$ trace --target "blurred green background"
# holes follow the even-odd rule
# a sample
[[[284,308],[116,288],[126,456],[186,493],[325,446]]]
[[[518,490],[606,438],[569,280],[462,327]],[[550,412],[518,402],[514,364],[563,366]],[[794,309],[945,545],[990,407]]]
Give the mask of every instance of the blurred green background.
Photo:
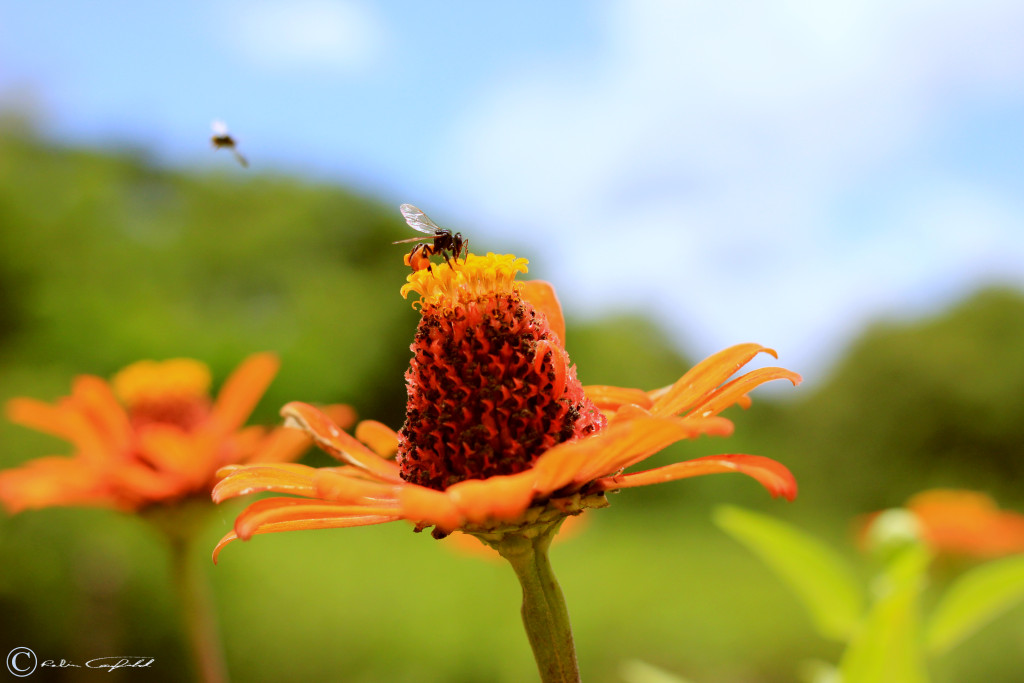
[[[391,241],[408,235],[394,207],[338,186],[264,173],[171,171],[155,166],[140,152],[62,147],[40,139],[25,122],[11,118],[0,129],[0,400],[23,395],[50,400],[66,393],[75,374],[109,375],[136,359],[192,356],[208,362],[220,382],[246,355],[262,349],[279,352],[283,367],[252,419],[269,424],[286,400],[350,403],[361,415],[399,426],[404,406],[403,377],[417,314],[397,293],[407,271]],[[826,374],[795,390],[755,392],[752,409],[727,413],[738,424],[735,437],[682,444],[655,458],[660,462],[712,453],[749,452],[777,458],[796,472],[802,492],[794,505],[770,500],[755,482],[739,477],[713,477],[624,492],[590,517],[590,526],[552,551],[572,617],[585,681],[618,682],[621,663],[638,658],[704,683],[792,681],[803,658],[836,659],[837,649],[817,638],[791,595],[762,565],[710,524],[711,507],[725,501],[789,518],[855,556],[851,535],[857,515],[903,502],[911,493],[936,485],[990,491],[1004,506],[1024,511],[1024,353],[1024,293],[990,286],[927,318],[880,320],[860,333]],[[241,507],[227,504],[203,531],[195,558],[212,580],[234,681],[532,681],[536,673],[518,616],[518,588],[510,568],[462,553],[402,525],[269,535],[228,547],[215,568],[207,554]],[[0,643],[26,645],[75,660],[110,652],[154,656],[159,666],[144,673],[146,681],[181,681],[189,678],[162,540],[140,519],[99,510],[53,509],[0,518]],[[583,382],[654,388],[676,379],[694,360],[652,321],[632,313],[582,319],[568,309],[567,347]],[[1018,608],[938,665],[934,680],[1018,683],[1024,662],[1024,609]],[[63,443],[5,422],[0,425],[0,468],[68,449]],[[31,680],[76,680],[74,674],[38,673]],[[534,269],[530,275],[559,283],[559,272]],[[144,680],[124,670],[102,680]],[[311,452],[304,462],[326,465],[325,456]],[[487,245],[493,251],[515,250],[510,243]]]

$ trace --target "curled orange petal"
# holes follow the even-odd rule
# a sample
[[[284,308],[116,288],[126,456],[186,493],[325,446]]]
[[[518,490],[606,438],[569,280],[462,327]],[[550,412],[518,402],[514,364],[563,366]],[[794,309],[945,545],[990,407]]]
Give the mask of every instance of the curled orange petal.
[[[212,500],[217,503],[235,497],[259,492],[270,491],[315,497],[314,477],[319,470],[305,465],[289,463],[278,463],[262,465],[232,466],[223,468],[217,473],[224,478],[213,487]]]
[[[334,424],[329,418],[313,406],[299,402],[290,402],[282,408],[281,413],[286,419],[286,426],[291,421],[312,436],[318,446],[341,461],[363,470],[382,480],[397,483],[401,482],[398,465],[393,461],[385,460]]]
[[[371,525],[395,521],[400,518],[392,515],[369,515],[326,517],[264,523],[252,532],[252,536],[268,533],[303,530],[334,528],[344,528]],[[240,539],[236,531],[231,531],[218,542],[213,551],[212,558],[215,565],[218,561],[219,554],[228,543]]]
[[[692,414],[707,417],[717,414],[726,408],[738,402],[749,406],[750,399],[746,396],[748,392],[757,386],[766,382],[778,379],[787,379],[797,386],[802,380],[800,375],[783,368],[773,367],[768,367],[754,370],[735,379],[716,389],[689,408]]]
[[[711,474],[737,472],[751,476],[764,486],[773,497],[781,496],[791,501],[797,496],[797,483],[791,472],[783,465],[767,457],[741,454],[709,456],[672,464],[636,473],[617,475],[599,480],[600,489],[613,490],[647,485]]]
[[[328,501],[310,500],[299,498],[270,498],[257,501],[248,506],[237,518],[233,529],[240,539],[247,540],[262,526],[284,522],[306,522],[311,525],[305,528],[323,528],[325,520],[336,520],[363,519],[369,517],[389,517],[397,519],[397,509],[389,509],[383,506],[365,506],[347,505]]]
[[[675,442],[705,434],[730,434],[732,427],[731,422],[720,418],[704,420],[671,419],[648,417],[612,424],[601,434],[591,440],[601,446],[600,450],[583,464],[574,478],[575,483],[581,483],[607,475],[635,464]]]
[[[776,357],[775,351],[758,344],[748,343],[733,346],[710,356],[693,367],[669,388],[652,393],[656,396],[651,413],[663,416],[676,415],[688,410],[692,404],[718,387],[758,354],[764,352]]]

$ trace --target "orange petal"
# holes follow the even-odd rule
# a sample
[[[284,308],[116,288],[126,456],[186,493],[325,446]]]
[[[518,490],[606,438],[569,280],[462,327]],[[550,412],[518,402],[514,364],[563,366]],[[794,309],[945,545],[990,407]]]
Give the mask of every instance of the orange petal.
[[[591,438],[602,446],[599,452],[588,458],[574,478],[575,484],[583,483],[615,472],[635,464],[678,441],[706,434],[728,435],[732,429],[732,423],[720,418],[712,420],[686,420],[649,417],[611,424],[602,434]]]
[[[267,491],[271,491],[312,497],[316,497],[316,488],[313,482],[318,469],[304,465],[289,463],[274,463],[276,464],[236,466],[223,468],[217,474],[225,477],[213,487],[212,500],[217,503],[238,496]]]
[[[397,452],[398,444],[398,434],[387,426],[375,420],[364,420],[357,425],[355,432],[356,439],[370,447],[378,455],[385,458],[393,458]]]
[[[282,463],[294,461],[300,457],[302,453],[312,446],[313,442],[312,438],[302,430],[280,427],[270,431],[253,451],[247,461],[253,463]]]
[[[111,456],[109,445],[103,438],[97,427],[65,397],[57,406],[29,398],[14,398],[7,402],[6,411],[9,419],[14,422],[68,441],[75,446],[80,456],[91,463],[101,463],[107,461]]]
[[[310,500],[299,498],[269,498],[254,502],[241,513],[236,520],[234,529],[240,539],[247,540],[262,526],[284,522],[306,522],[312,525],[305,528],[321,528],[325,520],[340,520],[363,519],[369,517],[379,518],[384,517],[398,519],[397,508],[390,510],[380,506],[362,506],[346,505],[328,501]]]
[[[317,498],[349,504],[375,504],[381,502],[388,502],[393,503],[397,501],[397,486],[393,484],[359,478],[343,471],[326,468],[320,468],[314,477],[314,485]],[[351,472],[353,468],[346,468]]]
[[[234,431],[244,424],[276,374],[279,367],[279,362],[276,356],[270,353],[258,353],[247,358],[231,375],[224,383],[213,407],[210,419],[217,432],[226,433]]]
[[[653,402],[647,393],[639,389],[600,385],[583,386],[585,395],[602,411],[616,410],[625,405],[636,405],[648,410],[652,407]]]
[[[0,504],[11,514],[27,509],[38,509],[52,506],[91,505],[114,507],[116,502],[98,471],[80,459],[56,456],[49,456],[29,461],[22,466],[0,471]]]
[[[661,483],[674,480],[719,473],[739,472],[752,477],[764,486],[773,497],[781,496],[791,501],[797,496],[797,484],[792,474],[785,466],[769,458],[751,455],[732,454],[728,455],[709,456],[672,464],[637,473],[617,475],[600,480],[599,484],[603,490],[612,490]]]
[[[402,517],[424,526],[435,525],[443,532],[451,532],[463,524],[464,520],[454,502],[445,493],[410,483],[400,487],[398,492],[402,513]]]
[[[538,280],[521,282],[520,296],[536,309],[544,314],[552,331],[557,335],[564,349],[565,343],[565,336],[566,328],[561,306],[554,289],[549,282]]]
[[[128,416],[114,394],[108,382],[98,377],[87,375],[75,377],[72,387],[72,398],[77,408],[95,425],[112,448],[119,452],[129,447],[132,429]]]
[[[529,506],[533,499],[534,474],[528,471],[514,475],[502,475],[481,479],[466,480],[452,485],[444,492],[455,505],[463,517],[471,523],[480,524],[490,520],[509,521],[520,517]]]
[[[69,441],[73,440],[73,430],[69,416],[70,410],[66,407],[60,407],[30,398],[13,398],[6,403],[5,411],[9,420],[17,424]]]
[[[999,509],[995,501],[985,494],[965,490],[935,489],[919,493],[910,499],[905,507],[918,518],[926,541],[935,549],[942,552],[980,557],[995,557],[1024,551],[1024,515]]]
[[[602,434],[556,445],[541,455],[530,471],[534,478],[534,490],[540,498],[565,487],[577,479],[577,475],[586,462],[597,456],[604,446],[601,439],[612,427],[608,427]]]
[[[627,404],[621,406],[616,410],[608,415],[608,424],[612,424],[620,422],[625,422],[641,418],[648,418],[652,417],[651,413],[646,409],[634,404]]]
[[[346,404],[342,404],[338,403],[321,406],[320,410],[342,429],[348,429],[357,423],[357,414],[354,408]]]
[[[161,472],[172,474],[188,481],[190,485],[197,486],[207,481],[214,470],[213,453],[210,446],[184,433],[176,426],[157,424],[148,425],[138,431],[138,456]]]
[[[158,471],[142,461],[128,461],[109,468],[108,477],[117,496],[125,501],[126,506],[136,507],[145,503],[167,500],[192,492],[196,488],[190,481],[175,473]]]
[[[719,386],[762,351],[777,357],[775,351],[757,344],[748,343],[734,346],[714,354],[693,367],[668,389],[651,393],[657,396],[651,411],[655,415],[667,416],[679,414],[689,409],[692,404]]]
[[[391,515],[363,515],[361,516],[344,516],[315,518],[265,523],[253,531],[251,535],[289,531],[334,528],[342,528],[377,524],[399,520],[399,517]],[[212,557],[215,564],[222,549],[229,543],[240,538],[235,531],[231,531],[222,538],[215,547]]]
[[[329,454],[342,461],[363,470],[384,481],[395,483],[402,483],[398,466],[395,462],[382,458],[342,430],[321,412],[312,406],[299,402],[290,402],[282,408],[281,413],[286,419],[286,426],[291,421],[311,435],[318,446]]]
[[[749,405],[749,398],[745,395],[757,386],[771,380],[780,379],[789,379],[795,386],[803,380],[799,375],[783,368],[769,367],[754,370],[739,377],[718,388],[692,406],[692,414],[707,417],[717,414],[726,408],[738,402]]]

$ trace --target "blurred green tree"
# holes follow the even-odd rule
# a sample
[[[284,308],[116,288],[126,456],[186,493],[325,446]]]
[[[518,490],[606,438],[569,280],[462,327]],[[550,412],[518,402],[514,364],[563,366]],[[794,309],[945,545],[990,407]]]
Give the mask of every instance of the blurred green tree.
[[[980,290],[948,310],[923,320],[878,322],[851,346],[827,381],[812,393],[801,395],[788,414],[792,446],[803,463],[798,472],[810,474],[821,495],[850,502],[861,510],[884,508],[925,487],[952,486],[997,491],[1001,500],[1022,501],[1020,485],[1024,471],[1024,294],[1004,286]]]

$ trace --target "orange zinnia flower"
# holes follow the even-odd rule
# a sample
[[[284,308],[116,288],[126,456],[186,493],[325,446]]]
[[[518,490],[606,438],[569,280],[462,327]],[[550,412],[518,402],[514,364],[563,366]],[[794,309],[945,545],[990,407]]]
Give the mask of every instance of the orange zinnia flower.
[[[489,543],[532,528],[555,528],[567,516],[607,505],[606,492],[714,473],[741,472],[758,480],[773,496],[796,497],[796,481],[783,465],[764,457],[736,454],[705,457],[634,473],[623,472],[672,443],[704,434],[729,435],[733,424],[718,414],[732,404],[748,405],[748,392],[765,381],[782,378],[798,384],[800,376],[781,368],[763,368],[729,379],[760,352],[775,353],[757,344],[736,345],[704,360],[671,386],[653,391],[605,386],[582,387],[564,349],[564,321],[555,293],[547,282],[516,282],[516,273],[526,273],[526,260],[509,255],[468,255],[464,261],[436,265],[411,273],[400,293],[418,292],[421,318],[412,348],[414,355],[406,375],[408,400],[405,424],[398,433],[375,421],[362,421],[351,436],[314,407],[293,401],[281,410],[288,423],[310,434],[318,446],[341,461],[343,466],[317,469],[297,464],[235,465],[222,469],[223,479],[214,488],[214,501],[267,490],[297,496],[264,499],[249,505],[214,551],[214,559],[229,541],[268,532],[367,525],[406,519],[419,530],[433,526],[436,538],[461,530]]]
[[[938,552],[986,558],[1024,552],[1024,514],[1000,510],[994,500],[982,493],[963,490],[936,489],[922,492],[912,497],[905,506],[918,520],[923,540]]]
[[[292,430],[242,426],[278,370],[278,361],[272,354],[251,355],[225,383],[215,401],[209,397],[210,373],[206,365],[192,359],[138,362],[119,372],[110,383],[96,376],[79,376],[74,380],[71,395],[51,404],[28,398],[15,398],[6,405],[10,420],[69,441],[75,449],[71,457],[53,456],[40,458],[0,473],[0,502],[10,512],[60,505],[84,505],[136,510],[157,503],[172,502],[191,495],[208,493],[212,488],[217,470],[225,465],[254,460],[277,462],[295,459],[309,444],[308,438]]]

